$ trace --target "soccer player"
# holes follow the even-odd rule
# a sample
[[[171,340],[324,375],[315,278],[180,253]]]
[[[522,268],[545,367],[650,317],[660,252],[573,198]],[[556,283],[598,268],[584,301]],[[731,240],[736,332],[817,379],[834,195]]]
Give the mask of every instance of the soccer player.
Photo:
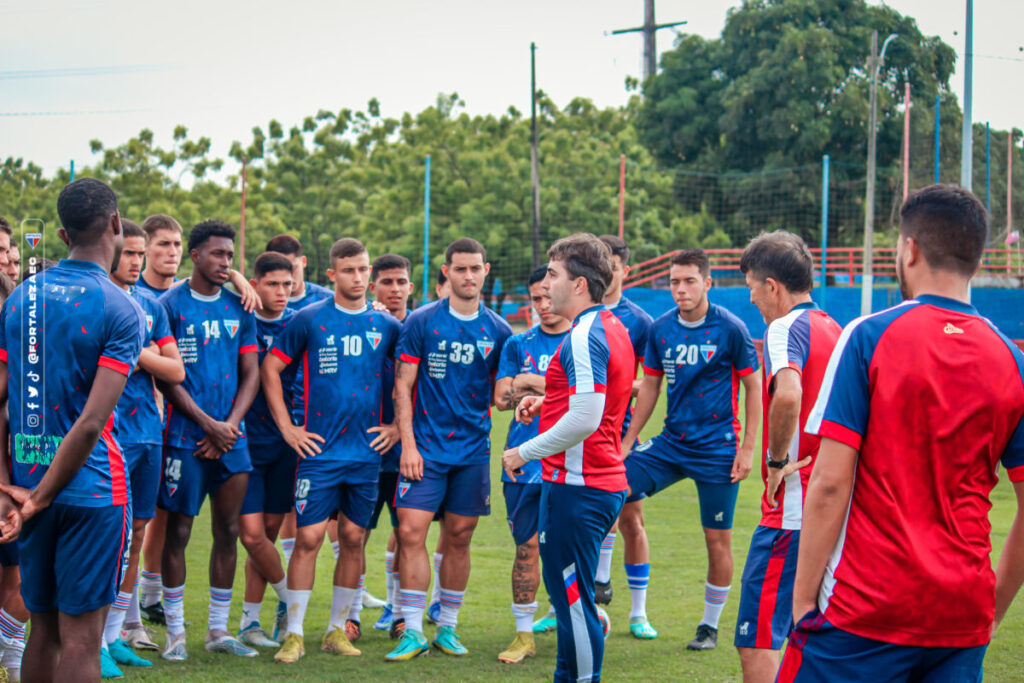
[[[62,225],[58,235],[69,245],[68,257],[42,275],[32,277],[7,300],[0,315],[0,403],[11,397],[9,405],[11,487],[6,466],[0,469],[0,531],[7,542],[18,537],[22,575],[21,591],[33,621],[23,664],[34,679],[100,681],[100,655],[105,611],[116,595],[127,563],[131,527],[126,465],[114,433],[114,409],[141,350],[146,323],[142,310],[107,277],[121,233],[116,194],[96,179],[81,179],[64,187],[56,204]],[[0,442],[8,449],[6,433]],[[12,507],[11,495],[20,509]]]
[[[978,269],[988,238],[986,210],[972,193],[956,186],[934,185],[912,194],[901,207],[895,271],[905,303],[858,319],[845,328],[829,362],[822,387],[806,428],[822,440],[805,501],[806,517],[801,535],[792,610],[797,621],[778,676],[781,681],[925,680],[932,681],[981,681],[985,649],[1024,578],[1024,354],[970,305],[970,279]],[[996,571],[992,572],[989,512],[1000,461],[1006,469],[1017,500],[1017,510]]]
[[[271,416],[264,393],[259,391],[245,419],[252,468],[239,519],[239,536],[248,554],[245,567],[246,586],[240,625],[239,640],[254,647],[279,647],[280,643],[271,639],[260,625],[260,610],[268,582],[277,594],[279,609],[275,619],[275,630],[279,632],[281,628],[278,622],[286,618],[286,609],[279,608],[287,602],[287,591],[285,571],[274,543],[286,514],[292,507],[297,454],[285,441]],[[254,278],[250,283],[260,295],[262,313],[256,314],[257,340],[261,364],[275,341],[280,338],[295,312],[286,306],[292,291],[292,263],[286,256],[275,252],[264,252],[254,262]],[[285,404],[291,406],[297,364],[291,364],[282,372]],[[264,576],[259,567],[271,568],[272,573]]]
[[[622,322],[600,302],[612,278],[610,252],[598,238],[586,233],[572,235],[555,242],[548,251],[549,263],[544,285],[551,299],[552,312],[572,321],[572,328],[552,359],[545,376],[545,395],[524,397],[516,409],[516,420],[529,424],[539,414],[539,435],[503,453],[502,464],[507,475],[516,481],[527,462],[542,459],[543,472],[538,539],[545,583],[557,615],[558,650],[554,681],[600,681],[605,638],[594,598],[595,575],[601,544],[625,502],[627,484],[621,448],[622,424],[636,374],[636,364],[629,335]]]
[[[779,651],[792,626],[792,589],[802,520],[803,500],[820,439],[803,431],[810,411],[818,395],[828,360],[841,331],[839,325],[812,302],[813,264],[810,252],[801,237],[781,230],[759,235],[748,244],[741,257],[740,268],[745,275],[752,303],[758,308],[768,326],[764,343],[762,472],[765,488],[761,501],[762,519],[754,531],[743,572],[740,602],[734,643],[739,650],[745,683],[774,682],[779,664]]]
[[[145,267],[138,280],[136,286],[158,297],[170,289],[178,280],[176,276],[182,257],[182,227],[173,217],[163,214],[154,214],[146,218],[141,226],[146,235],[146,250]]]
[[[435,298],[438,300],[449,297],[451,291],[448,278],[443,268],[437,272],[435,288]]]
[[[516,546],[516,552],[512,571],[513,615],[516,626],[516,635],[511,645],[498,655],[499,662],[516,663],[535,654],[532,618],[537,609],[536,594],[540,581],[539,555],[537,535],[541,489],[541,463],[534,461],[525,465],[522,472],[513,479],[503,472],[502,477],[508,524]],[[556,351],[570,329],[570,321],[551,311],[551,299],[543,285],[548,269],[542,266],[532,273],[527,284],[530,299],[540,321],[537,327],[511,337],[502,350],[495,386],[494,405],[500,410],[513,410],[524,396],[543,396],[545,389],[545,373]],[[510,424],[506,448],[518,446],[538,434],[537,422],[527,425],[514,421]]]
[[[151,666],[151,662],[132,653],[127,641],[132,641],[137,649],[157,650],[142,626],[137,599],[138,563],[147,523],[154,516],[162,466],[162,422],[154,396],[154,377],[169,385],[183,382],[185,370],[164,309],[152,295],[136,287],[145,255],[145,233],[137,224],[122,218],[123,245],[110,273],[111,280],[139,304],[145,315],[145,332],[137,369],[129,378],[116,410],[118,440],[128,471],[132,502],[132,534],[128,567],[119,591],[106,619],[104,665],[110,672],[119,674],[115,663],[131,666]],[[127,633],[122,641],[122,627]]]
[[[13,231],[8,221],[4,218],[0,216],[0,271],[9,275],[8,271],[9,265],[9,253],[12,247],[12,243]],[[12,276],[12,280],[16,283],[18,278]]]
[[[21,257],[19,248],[17,244],[12,242],[10,247],[7,252],[8,262],[7,274],[16,285],[19,282],[21,270]]]
[[[292,264],[293,286],[288,306],[296,311],[322,300],[333,298],[334,294],[329,288],[305,280],[305,269],[307,265],[307,260],[303,253],[302,244],[297,238],[288,234],[280,234],[269,240],[266,246],[266,251],[279,253],[287,257]]]
[[[695,637],[687,646],[691,650],[713,649],[717,645],[718,625],[731,585],[733,570],[731,531],[739,484],[750,473],[760,419],[761,383],[757,353],[744,322],[725,309],[709,302],[708,293],[712,285],[708,256],[702,249],[685,249],[673,256],[670,267],[670,289],[677,307],[658,318],[650,329],[643,364],[645,374],[632,419],[623,442],[630,492],[619,523],[625,542],[625,568],[633,601],[629,629],[635,637],[646,639],[658,636],[646,615],[646,595],[650,570],[648,541],[643,520],[643,498],[661,491],[684,478],[691,478],[696,484],[708,557],[704,612]],[[667,380],[668,408],[662,433],[638,446],[632,446],[655,408],[663,380]],[[742,381],[745,393],[746,422],[740,443],[739,386]]]
[[[469,547],[479,516],[489,514],[490,407],[493,389],[493,379],[504,343],[511,334],[510,325],[480,302],[481,288],[490,268],[483,245],[470,238],[459,238],[446,249],[444,271],[451,285],[451,296],[413,311],[402,330],[395,384],[396,412],[403,442],[397,495],[402,581],[399,603],[407,625],[397,648],[387,655],[389,661],[409,660],[430,649],[422,627],[429,576],[425,535],[436,512],[444,511],[442,523],[447,540],[440,572],[441,606],[434,646],[447,654],[459,656],[467,653],[455,631],[470,572]]]
[[[206,650],[251,657],[259,654],[229,634],[227,627],[237,555],[238,518],[245,495],[251,466],[247,440],[242,430],[243,420],[259,387],[258,351],[254,316],[244,310],[239,295],[224,289],[234,255],[235,229],[223,221],[209,220],[197,224],[188,235],[188,251],[193,263],[192,276],[160,297],[185,364],[186,376],[182,385],[157,384],[169,403],[166,421],[163,480],[157,504],[168,513],[163,554],[163,604],[167,625],[167,642],[162,656],[169,660],[186,660],[184,617],[185,552],[194,520],[207,496],[212,500],[211,522],[213,542],[210,561],[210,595],[208,629],[205,645]],[[273,573],[271,568],[260,568],[264,575]]]
[[[360,599],[359,578],[364,564],[363,537],[376,503],[381,453],[388,451],[397,438],[397,428],[380,423],[385,360],[393,356],[401,324],[390,315],[367,306],[366,290],[371,268],[365,247],[357,240],[343,237],[331,247],[329,275],[336,287],[334,298],[310,305],[295,315],[264,361],[261,372],[269,409],[286,442],[299,453],[300,460],[295,478],[296,542],[288,568],[288,633],[274,661],[294,664],[304,653],[304,619],[313,586],[317,553],[323,540],[329,518],[337,512],[341,547],[334,574],[331,618],[320,649],[336,654],[357,656],[362,653],[350,642],[358,635],[346,620],[352,603]],[[280,372],[288,365],[301,358],[305,399],[303,425],[294,426],[284,400]]]

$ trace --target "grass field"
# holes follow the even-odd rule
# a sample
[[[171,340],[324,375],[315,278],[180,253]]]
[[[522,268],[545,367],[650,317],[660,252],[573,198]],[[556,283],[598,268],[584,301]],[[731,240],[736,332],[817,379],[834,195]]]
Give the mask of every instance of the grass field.
[[[514,637],[510,583],[513,544],[505,523],[496,446],[492,476],[492,516],[482,519],[474,538],[472,574],[458,630],[470,654],[461,660],[436,653],[402,664],[386,664],[383,656],[394,646],[385,633],[371,629],[380,610],[363,610],[362,658],[340,658],[318,652],[318,645],[329,616],[332,562],[327,544],[318,561],[318,579],[305,621],[307,656],[291,667],[273,663],[270,649],[253,661],[206,653],[202,646],[207,615],[208,587],[206,569],[210,546],[208,519],[197,519],[188,553],[189,571],[186,594],[186,618],[192,622],[188,636],[189,661],[175,664],[147,654],[156,663],[152,669],[126,669],[126,679],[167,682],[272,679],[337,680],[357,675],[361,680],[413,681],[550,680],[554,665],[555,634],[537,635],[538,655],[520,665],[500,664],[496,657]],[[645,506],[652,561],[648,609],[651,621],[661,634],[656,641],[637,641],[628,634],[629,596],[622,564],[622,540],[618,540],[612,578],[615,596],[608,610],[612,625],[604,661],[605,681],[740,681],[741,673],[738,656],[731,644],[739,593],[739,581],[750,537],[759,519],[760,479],[754,475],[742,484],[735,518],[734,551],[736,569],[731,594],[722,619],[719,649],[697,653],[684,650],[703,612],[705,556],[695,487],[686,481],[653,498]],[[1019,604],[1013,607],[988,650],[986,672],[988,681],[1020,681],[1024,612]],[[991,516],[996,558],[1009,528],[1015,507],[1012,491],[1004,479],[995,490]],[[384,596],[383,554],[387,530],[383,527],[368,544],[368,584],[375,595]],[[230,626],[237,630],[243,589],[242,570],[237,571]],[[492,443],[502,445],[507,427],[508,413],[495,413]],[[272,622],[273,600],[269,596],[264,605],[263,624]],[[659,430],[662,416],[656,411],[646,432],[648,436]],[[428,542],[431,551],[437,535],[433,531]],[[546,598],[542,587],[539,597],[543,610]],[[162,628],[155,640],[163,645]],[[428,637],[433,637],[433,627],[426,627]]]

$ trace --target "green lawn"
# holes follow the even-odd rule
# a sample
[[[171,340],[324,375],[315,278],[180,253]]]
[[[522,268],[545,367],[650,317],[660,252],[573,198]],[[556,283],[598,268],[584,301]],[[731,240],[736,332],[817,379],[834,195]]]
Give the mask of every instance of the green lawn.
[[[186,618],[192,622],[188,640],[190,661],[174,664],[149,655],[155,662],[153,669],[128,669],[125,678],[148,681],[279,679],[338,680],[344,676],[377,677],[393,681],[550,680],[554,665],[555,635],[537,635],[538,655],[520,665],[499,664],[496,656],[513,638],[510,580],[513,546],[505,521],[496,450],[492,475],[492,516],[482,519],[474,540],[472,574],[458,630],[470,654],[459,661],[436,652],[404,664],[385,664],[384,655],[394,646],[385,633],[370,628],[380,611],[364,611],[364,636],[358,643],[364,654],[360,659],[335,657],[318,652],[319,641],[329,617],[331,564],[329,545],[320,555],[317,583],[306,619],[307,656],[294,666],[277,665],[270,650],[253,661],[206,653],[203,649],[208,598],[207,567],[210,539],[206,517],[197,520],[188,554],[189,570],[186,596]],[[705,557],[696,493],[693,483],[683,482],[646,503],[647,527],[651,543],[652,567],[648,614],[661,635],[655,641],[637,641],[628,634],[629,596],[622,564],[622,540],[617,541],[613,578],[615,596],[608,610],[612,624],[604,661],[604,677],[608,681],[635,680],[740,681],[741,673],[738,657],[731,643],[738,602],[740,576],[750,536],[759,519],[760,479],[753,477],[742,483],[736,515],[734,545],[736,567],[732,592],[722,620],[721,644],[716,651],[695,653],[684,650],[703,612]],[[990,647],[985,665],[988,681],[1020,681],[1020,648],[1024,632],[1024,611],[1015,604]],[[1001,547],[1015,510],[1012,490],[1003,480],[994,492],[992,523],[997,554]],[[368,583],[374,595],[384,596],[383,556],[386,533],[373,536],[368,547]],[[242,569],[238,569],[230,625],[237,630],[243,587]],[[509,414],[496,412],[492,443],[503,444]],[[660,428],[661,415],[657,411],[646,431],[649,436]],[[265,600],[264,623],[272,621],[273,599]],[[436,537],[434,532],[428,540],[432,551]],[[433,627],[427,627],[428,638],[433,636]],[[156,642],[163,644],[162,628]]]

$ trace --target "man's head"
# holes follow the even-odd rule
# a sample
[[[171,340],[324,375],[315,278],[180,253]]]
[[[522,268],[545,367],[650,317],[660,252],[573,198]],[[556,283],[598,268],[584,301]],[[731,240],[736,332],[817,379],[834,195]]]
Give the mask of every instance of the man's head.
[[[547,266],[542,266],[533,271],[528,281],[528,291],[531,303],[540,319],[540,324],[545,327],[557,327],[565,318],[553,313],[551,307],[551,298],[544,286],[544,281],[547,275]]]
[[[17,244],[13,242],[7,252],[8,264],[7,274],[15,284],[19,281],[20,274],[21,258],[20,251]]]
[[[305,276],[304,274],[307,260],[303,254],[302,243],[295,237],[288,234],[281,234],[269,239],[266,248],[266,252],[276,252],[288,258],[292,265],[293,287],[293,295],[297,295],[302,290]]]
[[[341,238],[332,245],[330,252],[330,259],[331,267],[327,272],[328,277],[334,282],[336,294],[351,304],[358,305],[365,300],[366,293],[370,272],[369,260],[366,248],[359,240],[352,238]]]
[[[196,225],[190,232],[187,245],[189,254],[193,262],[193,278],[198,274],[211,285],[222,285],[228,280],[233,262],[235,231],[231,225],[219,220],[207,220]]]
[[[628,274],[630,270],[629,264],[630,252],[626,242],[620,237],[612,235],[602,235],[599,239],[607,246],[611,253],[611,259],[613,276],[612,281],[605,293],[605,298],[613,302],[621,298],[623,280]]]
[[[768,323],[788,313],[792,309],[794,297],[809,294],[813,286],[813,262],[811,254],[801,237],[786,231],[779,230],[769,233],[763,233],[752,239],[741,256],[740,269],[745,275],[750,294],[750,299]]]
[[[403,317],[408,305],[408,300],[413,290],[413,285],[411,281],[411,264],[406,257],[394,254],[382,254],[372,263],[370,289],[378,301],[386,306],[389,312],[398,317]]]
[[[111,272],[112,278],[120,285],[133,285],[139,280],[145,256],[145,233],[141,227],[132,221],[122,218],[123,244],[118,255],[114,261]]]
[[[988,238],[987,216],[984,206],[972,192],[957,186],[937,184],[920,190],[909,196],[901,208],[899,236],[897,247],[897,275],[903,295],[907,298],[915,297],[922,274],[944,273],[967,282],[978,269]]]
[[[686,314],[696,311],[704,307],[707,301],[707,293],[712,284],[709,259],[703,249],[686,249],[679,251],[670,261],[670,290],[673,298],[681,313]]]
[[[486,251],[482,244],[471,238],[460,238],[451,243],[446,250],[443,270],[450,283],[450,295],[466,301],[474,300],[479,297],[484,281],[490,270],[490,264],[486,262]]]
[[[12,244],[13,231],[8,221],[2,216],[0,216],[0,253],[0,268],[5,268],[9,262],[9,254]],[[17,278],[13,276],[13,280],[17,283]]]
[[[274,252],[266,252],[258,256],[254,264],[254,278],[249,282],[256,290],[261,300],[263,310],[274,317],[280,314],[287,306],[292,286],[292,263],[288,258],[281,254]]]
[[[576,233],[555,242],[546,253],[549,259],[544,285],[550,296],[552,312],[570,319],[590,306],[601,302],[612,280],[612,257],[609,249],[600,239],[589,233]]]
[[[162,277],[174,277],[177,273],[182,257],[182,240],[183,230],[179,223],[172,217],[164,214],[153,214],[144,220],[141,227],[145,234],[146,248],[146,270]]]
[[[435,287],[435,294],[437,299],[442,299],[448,297],[450,294],[450,283],[446,274],[445,273],[444,268],[438,270]]]
[[[72,248],[101,246],[108,251],[110,260],[121,237],[120,219],[116,195],[110,187],[101,181],[91,178],[82,178],[65,186],[58,197],[57,205],[58,213],[63,227],[59,232],[61,239]],[[6,261],[6,247],[2,258]],[[105,264],[109,268],[109,263]]]

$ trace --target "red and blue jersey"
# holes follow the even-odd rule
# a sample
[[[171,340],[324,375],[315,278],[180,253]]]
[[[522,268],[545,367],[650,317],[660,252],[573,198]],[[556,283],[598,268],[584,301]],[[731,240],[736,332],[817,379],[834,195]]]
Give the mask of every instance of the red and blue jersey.
[[[496,379],[513,378],[519,374],[534,374],[544,376],[550,363],[567,332],[552,334],[544,332],[539,326],[509,338],[502,350]],[[539,420],[534,420],[527,426],[513,419],[510,424],[505,448],[514,448],[539,434]],[[528,484],[539,484],[542,480],[542,466],[539,460],[528,461],[521,469],[523,474],[517,475],[515,483]],[[512,482],[507,473],[502,470],[502,481]]]
[[[297,296],[289,297],[288,302],[288,307],[297,311],[323,300],[334,298],[334,291],[313,282],[306,281],[303,295]]]
[[[99,367],[130,376],[142,348],[146,321],[142,309],[124,290],[112,283],[103,268],[91,262],[64,259],[57,265],[26,280],[7,299],[0,314],[0,361],[7,363],[12,483],[33,490],[47,471],[64,437],[82,414]],[[125,505],[129,499],[125,462],[115,435],[115,417],[112,412],[86,462],[55,498],[56,503],[90,507]]]
[[[143,444],[158,445],[162,443],[162,420],[155,400],[153,375],[139,368],[129,376],[123,394],[116,407],[117,425],[117,441],[122,444]],[[153,343],[160,347],[175,341],[170,329],[166,311],[147,290],[131,287],[128,294],[142,307],[145,318],[145,328],[142,349]]]
[[[690,322],[682,318],[676,310],[669,311],[654,322],[650,330],[643,360],[644,374],[666,377],[668,403],[664,429],[664,434],[688,450],[703,454],[736,456],[740,428],[738,400],[739,380],[759,369],[758,357],[747,327],[739,318],[718,305],[710,304],[707,314],[700,321]]]
[[[245,419],[247,437],[251,443],[275,443],[283,438],[270,412],[262,386],[253,401]],[[260,364],[281,335],[296,311],[287,307],[277,318],[269,319],[256,314],[256,337]],[[280,374],[284,403],[291,413],[298,363],[290,363]]]
[[[377,435],[366,430],[381,424],[385,363],[393,356],[401,325],[392,315],[365,306],[357,311],[345,309],[329,298],[308,306],[294,315],[270,351],[287,365],[297,361],[301,368],[304,398],[302,422],[307,430],[326,439],[313,459],[365,463],[380,463],[380,455],[369,444]]]
[[[239,375],[238,367],[241,354],[258,352],[254,315],[244,310],[239,295],[221,286],[214,295],[204,295],[193,290],[188,280],[163,295],[157,300],[165,309],[185,367],[185,379],[182,386],[201,410],[215,420],[224,421],[231,411],[238,389]],[[180,412],[168,406],[165,433],[165,445],[180,448],[191,448],[207,435],[197,424]],[[244,421],[239,429],[245,432]]]
[[[831,359],[806,431],[843,443],[858,452],[852,495],[839,539],[830,557],[818,599],[825,618],[836,627],[864,637],[901,645],[963,648],[988,644],[995,610],[995,578],[991,563],[990,493],[995,484],[1000,461],[1013,482],[1024,481],[1024,354],[968,304],[930,294],[855,321],[845,328]]]
[[[767,481],[766,457],[770,439],[769,413],[771,400],[775,390],[774,381],[776,375],[782,368],[790,368],[800,373],[802,395],[798,426],[790,443],[788,457],[792,463],[809,456],[813,462],[787,476],[776,493],[777,507],[773,508],[768,503],[766,493],[762,493],[761,503],[762,513],[761,525],[773,528],[800,530],[802,521],[803,501],[820,443],[820,437],[804,432],[808,417],[818,397],[829,358],[841,333],[841,327],[813,302],[800,303],[784,316],[773,321],[766,330],[763,350],[764,362],[764,379],[762,392],[763,414],[763,428],[761,471],[763,481]]]
[[[449,301],[446,297],[411,312],[403,327],[398,347],[399,361],[418,365],[413,423],[416,444],[423,458],[439,464],[464,465],[488,463],[490,456],[490,407],[494,379],[503,346],[513,333],[507,322],[481,303],[473,315],[461,315],[450,309]]]
[[[546,389],[539,422],[539,432],[543,433],[552,427],[568,412],[570,396],[574,394],[605,393],[605,406],[598,429],[582,442],[563,452],[542,458],[543,480],[555,483],[589,487],[612,492],[626,491],[628,487],[621,447],[623,418],[630,399],[636,371],[636,361],[628,331],[618,317],[604,306],[598,305],[584,311],[573,321],[573,326],[558,348],[548,367],[545,377]]]

